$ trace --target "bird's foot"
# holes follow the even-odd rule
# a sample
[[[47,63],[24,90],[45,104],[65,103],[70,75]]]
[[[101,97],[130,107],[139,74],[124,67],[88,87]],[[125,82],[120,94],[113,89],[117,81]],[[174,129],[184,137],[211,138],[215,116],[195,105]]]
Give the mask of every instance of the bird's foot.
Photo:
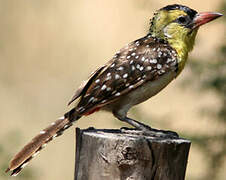
[[[152,128],[151,127],[136,120],[126,117],[120,117],[119,115],[118,119],[123,121],[126,122],[132,126],[136,128],[134,129],[133,129],[133,132],[129,132],[132,133],[135,132],[136,135],[138,133],[143,135],[155,137],[164,138],[168,138],[172,139],[179,138],[179,136],[176,132],[165,130],[160,130]],[[127,131],[128,133],[128,130],[125,131]],[[134,130],[137,130],[135,131]]]
[[[163,138],[168,138],[172,139],[179,138],[179,135],[175,132],[167,130],[161,130],[152,128],[146,125],[143,126],[139,128],[134,128],[136,129],[132,128],[122,127],[121,130],[123,133],[127,133],[139,135],[143,135],[147,136]]]
[[[175,138],[179,138],[179,137],[178,133],[177,133],[173,131],[166,130],[162,130],[151,128],[151,129],[146,131],[146,129],[144,132],[151,135],[158,137],[167,138],[171,138],[171,139]]]

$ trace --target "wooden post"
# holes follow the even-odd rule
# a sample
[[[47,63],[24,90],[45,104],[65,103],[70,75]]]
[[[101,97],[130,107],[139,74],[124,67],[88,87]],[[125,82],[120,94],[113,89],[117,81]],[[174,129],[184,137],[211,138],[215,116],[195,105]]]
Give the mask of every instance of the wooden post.
[[[190,141],[178,137],[170,138],[165,138],[148,135],[144,135],[141,131],[133,130],[107,130],[90,128],[85,130],[76,129],[76,153],[75,176],[74,180],[184,180],[187,162],[190,146]]]

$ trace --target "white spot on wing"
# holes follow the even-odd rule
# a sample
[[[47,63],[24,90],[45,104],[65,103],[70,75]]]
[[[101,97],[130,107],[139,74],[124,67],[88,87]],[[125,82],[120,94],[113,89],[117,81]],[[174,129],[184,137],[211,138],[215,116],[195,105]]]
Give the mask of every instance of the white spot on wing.
[[[83,112],[85,110],[83,106],[79,107],[78,110],[79,112]]]
[[[43,130],[39,132],[41,133],[39,134],[45,134],[47,132]]]
[[[135,86],[132,85],[128,87],[130,88],[128,89],[131,89]]]
[[[94,97],[92,97],[87,101],[89,102],[93,101]]]
[[[126,74],[123,75],[123,78],[127,78],[128,76],[127,72]]]
[[[146,68],[149,72],[152,68],[151,66],[147,66]]]
[[[119,71],[124,70],[124,68],[125,67],[121,66],[116,70],[121,70]]]
[[[140,70],[141,72],[144,68],[142,65],[140,68]]]
[[[116,90],[111,93],[114,94],[117,92],[117,91]]]
[[[120,96],[120,92],[118,92],[114,95],[116,96]]]
[[[105,90],[107,87],[105,84],[101,87],[101,90]]]
[[[63,116],[58,119],[60,120],[64,120],[66,118]]]
[[[104,103],[108,100],[103,100],[100,102]]]
[[[157,69],[161,69],[162,67],[162,65],[161,64],[157,64]]]
[[[109,76],[105,79],[106,81],[111,79],[111,76]]]
[[[165,73],[165,70],[163,69],[159,70],[162,72],[160,73]]]
[[[117,74],[115,74],[115,78],[116,80],[120,78],[121,77]]]
[[[52,138],[55,139],[53,138],[57,137],[57,134],[55,134],[55,136],[54,134]]]
[[[171,58],[167,58],[166,64],[167,63],[168,63],[172,61],[172,59]]]
[[[161,57],[162,56],[162,52],[160,52],[162,51],[158,52],[158,57]]]
[[[101,82],[100,81],[100,79],[98,79],[94,82],[97,83]]]
[[[150,61],[148,62],[155,64],[157,63],[157,59],[150,59]]]

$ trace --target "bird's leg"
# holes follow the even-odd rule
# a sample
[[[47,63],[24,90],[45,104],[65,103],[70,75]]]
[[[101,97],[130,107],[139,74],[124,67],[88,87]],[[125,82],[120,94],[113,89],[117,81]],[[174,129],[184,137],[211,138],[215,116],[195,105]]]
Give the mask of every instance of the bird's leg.
[[[138,130],[140,130],[144,132],[144,134],[145,134],[158,137],[171,138],[175,138],[179,137],[177,133],[172,131],[159,130],[157,129],[151,128],[151,127],[144,124],[133,119],[126,117],[116,116],[118,119],[127,123],[134,127]]]
[[[142,123],[130,118],[126,117],[117,117],[118,119],[127,123],[136,128],[137,130],[148,131],[152,130],[152,128]]]

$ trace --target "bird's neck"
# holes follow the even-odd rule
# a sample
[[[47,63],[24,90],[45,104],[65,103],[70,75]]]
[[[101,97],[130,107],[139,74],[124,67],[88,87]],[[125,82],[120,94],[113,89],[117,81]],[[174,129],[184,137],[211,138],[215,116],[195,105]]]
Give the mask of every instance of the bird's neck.
[[[152,36],[155,37],[160,38],[158,39],[163,39],[168,42],[169,45],[177,51],[178,59],[178,76],[183,69],[186,63],[188,56],[188,54],[193,48],[195,40],[195,38],[197,31],[193,31],[191,35],[186,36],[182,36],[178,33],[179,34],[175,33],[168,36],[165,35],[167,34],[161,34],[153,32],[152,31]]]
[[[190,52],[188,45],[184,42],[180,40],[172,39],[168,39],[168,41],[169,45],[177,51],[178,59],[178,76],[184,68],[185,65],[187,61],[189,50]]]

